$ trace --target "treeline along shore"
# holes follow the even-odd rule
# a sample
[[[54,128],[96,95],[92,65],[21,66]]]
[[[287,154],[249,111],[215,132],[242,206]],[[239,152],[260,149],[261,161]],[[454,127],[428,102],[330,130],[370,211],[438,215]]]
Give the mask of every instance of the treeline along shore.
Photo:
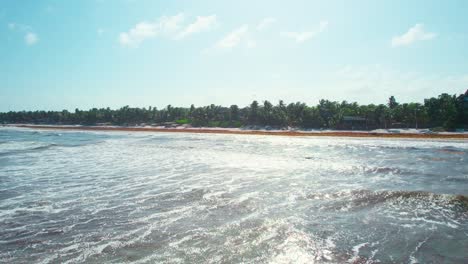
[[[222,131],[233,131],[246,132],[258,129],[269,130],[285,130],[284,133],[293,133],[290,128],[294,128],[306,130],[350,130],[369,131],[379,129],[403,129],[407,128],[426,129],[430,132],[453,131],[462,132],[468,130],[468,89],[464,94],[454,95],[444,94],[424,100],[424,103],[400,103],[392,95],[385,104],[377,104],[361,105],[344,101],[340,102],[325,100],[320,100],[318,105],[310,106],[300,102],[286,104],[281,100],[275,105],[267,101],[260,102],[254,101],[249,105],[241,108],[235,104],[228,107],[213,105],[198,107],[192,105],[188,107],[174,107],[169,105],[161,110],[155,107],[139,108],[125,106],[119,109],[101,108],[95,108],[88,110],[75,109],[74,113],[66,110],[60,111],[14,111],[0,113],[0,123],[7,124],[29,124],[53,126],[66,125],[80,125],[81,129],[96,126],[96,130],[104,127],[119,126],[119,128],[152,127],[153,130],[163,128],[167,131],[176,127],[193,128],[201,127],[240,128],[244,129],[218,129]],[[209,129],[212,133],[216,129]]]

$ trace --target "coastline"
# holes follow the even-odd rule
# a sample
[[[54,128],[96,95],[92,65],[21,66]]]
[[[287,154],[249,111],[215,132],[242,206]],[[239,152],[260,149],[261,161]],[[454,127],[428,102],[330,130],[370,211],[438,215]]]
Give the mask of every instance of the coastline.
[[[234,128],[192,128],[181,127],[175,128],[153,127],[132,127],[110,126],[85,126],[77,125],[73,126],[67,125],[43,125],[21,124],[10,124],[6,127],[14,127],[38,129],[69,130],[92,131],[114,131],[147,132],[160,132],[183,133],[223,134],[254,135],[298,136],[316,136],[339,137],[363,137],[386,138],[398,138],[421,139],[464,139],[468,140],[468,133],[432,133],[428,134],[424,133],[394,133],[384,132],[362,131],[345,131],[329,130],[323,131],[315,130],[311,131],[305,130],[253,130]]]

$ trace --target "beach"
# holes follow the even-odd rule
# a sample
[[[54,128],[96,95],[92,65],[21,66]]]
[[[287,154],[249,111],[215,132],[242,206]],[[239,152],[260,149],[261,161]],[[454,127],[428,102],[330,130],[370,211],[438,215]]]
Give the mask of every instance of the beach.
[[[156,127],[152,126],[94,126],[72,125],[44,125],[22,124],[12,124],[8,126],[37,129],[81,130],[90,131],[121,131],[144,132],[160,132],[183,133],[221,134],[259,135],[294,136],[315,136],[338,137],[364,137],[387,138],[401,138],[424,139],[468,139],[468,133],[461,133],[443,132],[437,133],[433,132],[429,133],[428,130],[406,129],[382,129],[370,131],[350,131],[328,130],[301,130],[297,129],[283,130],[249,129],[238,128],[202,127],[185,127],[181,126],[174,128],[168,128],[160,126]]]

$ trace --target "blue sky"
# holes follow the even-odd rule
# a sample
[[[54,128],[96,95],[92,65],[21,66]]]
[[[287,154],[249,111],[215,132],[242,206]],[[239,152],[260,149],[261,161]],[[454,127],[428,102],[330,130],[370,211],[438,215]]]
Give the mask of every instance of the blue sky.
[[[315,104],[321,99],[356,101],[360,103],[384,103],[391,94],[401,102],[416,101],[445,92],[453,94],[464,92],[468,87],[468,1],[310,1],[243,1],[200,0],[196,1],[93,0],[70,1],[0,1],[0,111],[19,110],[54,110],[97,107],[150,106],[164,107],[168,104],[180,106],[216,104],[245,106],[253,100],[269,100],[275,103],[281,98],[287,102],[298,101]]]

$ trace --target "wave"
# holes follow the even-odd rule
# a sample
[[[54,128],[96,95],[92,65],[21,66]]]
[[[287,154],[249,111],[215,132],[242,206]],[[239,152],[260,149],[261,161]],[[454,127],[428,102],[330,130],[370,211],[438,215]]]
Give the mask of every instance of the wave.
[[[468,211],[468,197],[464,195],[438,194],[422,191],[382,191],[360,190],[350,190],[352,191],[347,191],[332,193],[326,193],[310,194],[305,197],[306,199],[323,200],[333,200],[338,202],[345,200],[345,202],[352,205],[352,207],[373,206],[390,201],[400,201],[411,200],[430,201],[448,205],[455,205],[464,211]]]
[[[0,201],[19,196],[21,195],[21,193],[17,191],[13,190],[3,189],[4,190],[0,190]]]
[[[446,146],[439,149],[436,151],[449,154],[461,155],[463,155],[467,154],[466,150],[463,149],[450,146]]]
[[[83,140],[85,141],[80,140],[80,142],[53,143],[40,142],[36,141],[14,141],[4,142],[2,148],[0,148],[0,157],[13,155],[33,152],[37,152],[47,150],[52,148],[65,147],[69,148],[70,147],[79,147],[87,145],[95,145],[105,142],[103,141],[95,141]]]
[[[54,137],[61,136],[63,135],[60,133],[49,133],[44,136],[50,137]]]
[[[424,145],[420,144],[416,145],[403,145],[405,144],[397,145],[386,145],[374,144],[370,144],[350,145],[343,145],[345,146],[332,144],[326,145],[329,147],[338,148],[342,148],[354,150],[360,149],[363,150],[402,150],[412,152],[430,151],[435,152],[441,152],[457,154],[466,154],[468,150],[465,146],[457,145],[458,146],[442,145],[435,146],[433,145]]]
[[[338,145],[330,144],[326,146],[329,147],[335,147],[349,149],[364,149],[369,150],[367,149],[373,150],[377,149],[392,150],[407,150],[411,151],[424,150],[428,148],[423,147],[410,146],[400,145],[383,145],[371,144],[351,145]]]
[[[363,166],[362,169],[365,173],[376,174],[384,173],[385,174],[403,174],[404,172],[404,171],[398,168],[390,167],[375,167]]]
[[[467,183],[468,181],[468,175],[464,175],[466,176],[448,176],[447,175],[446,180],[452,182]]]
[[[14,142],[8,147],[2,150],[0,150],[0,157],[5,156],[9,156],[13,155],[39,151],[46,150],[54,147],[61,146],[61,145],[53,143],[46,144],[37,142],[27,142],[23,143]]]
[[[44,150],[58,146],[62,146],[64,145],[60,145],[58,144],[53,143],[51,144],[50,144],[42,146],[36,147],[29,150]]]

